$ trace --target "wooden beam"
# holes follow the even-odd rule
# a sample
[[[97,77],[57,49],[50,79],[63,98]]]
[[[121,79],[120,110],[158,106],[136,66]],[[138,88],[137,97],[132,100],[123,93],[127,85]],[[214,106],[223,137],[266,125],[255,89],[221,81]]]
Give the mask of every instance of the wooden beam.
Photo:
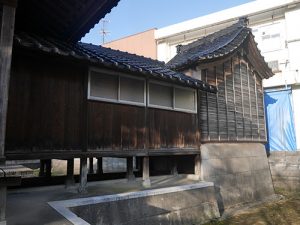
[[[6,213],[6,201],[7,187],[5,186],[0,186],[0,204],[1,202],[0,209],[0,224],[7,224],[5,223]]]
[[[16,8],[17,6],[17,0],[0,0],[0,5],[4,5],[9,6]]]
[[[0,9],[1,11],[0,16],[2,16],[0,20],[0,157],[2,164],[5,163],[3,159],[5,156],[5,138],[6,126],[7,108],[9,88],[10,73],[11,65],[12,49],[14,29],[15,19],[15,7],[6,5],[1,1],[0,4]]]
[[[140,157],[147,156],[161,156],[184,155],[194,155],[199,153],[199,146],[193,148],[164,148],[148,150],[146,149],[122,150],[90,150],[86,151],[70,150],[64,150],[54,151],[43,149],[39,151],[35,152],[30,152],[30,150],[18,151],[12,152],[14,151],[8,151],[6,154],[7,159],[11,160],[40,159],[48,159],[48,158],[65,160],[66,158],[97,157],[95,158],[104,157],[125,157],[136,156]]]
[[[127,159],[127,171],[126,176],[129,181],[131,181],[135,180],[135,176],[133,172],[133,157],[129,157],[125,158]]]

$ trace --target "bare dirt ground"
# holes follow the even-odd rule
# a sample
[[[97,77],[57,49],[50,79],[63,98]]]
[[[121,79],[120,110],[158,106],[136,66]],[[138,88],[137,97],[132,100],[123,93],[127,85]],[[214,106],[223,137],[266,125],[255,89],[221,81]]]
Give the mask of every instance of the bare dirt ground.
[[[243,211],[243,212],[236,215],[230,218],[223,220],[215,221],[205,224],[208,225],[300,225],[300,192],[288,192],[281,190],[277,190],[277,194],[284,196],[281,200],[269,203],[265,203]]]

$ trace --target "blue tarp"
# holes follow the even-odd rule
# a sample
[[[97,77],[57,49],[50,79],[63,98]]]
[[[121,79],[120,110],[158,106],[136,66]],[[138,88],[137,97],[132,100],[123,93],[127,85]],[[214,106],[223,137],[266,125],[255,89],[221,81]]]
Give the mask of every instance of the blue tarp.
[[[264,94],[265,105],[266,115],[266,123],[267,127],[268,139],[267,149],[271,151],[278,151],[282,150],[289,151],[296,151],[296,142],[294,122],[294,117],[293,115],[291,89],[289,88],[284,90],[266,90]]]

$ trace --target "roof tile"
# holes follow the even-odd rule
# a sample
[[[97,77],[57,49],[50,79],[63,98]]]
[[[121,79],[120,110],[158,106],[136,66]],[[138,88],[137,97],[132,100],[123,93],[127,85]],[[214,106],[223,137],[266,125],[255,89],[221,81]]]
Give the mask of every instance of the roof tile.
[[[50,38],[43,38],[33,34],[21,33],[19,34],[15,34],[14,41],[15,47],[20,47],[37,50],[53,54],[76,58],[82,60],[87,60],[92,63],[95,63],[107,66],[108,65],[120,69],[134,71],[143,74],[147,74],[150,76],[168,80],[171,82],[176,82],[182,85],[198,88],[204,91],[213,92],[217,91],[215,87],[204,82],[185,75],[185,74],[171,70],[162,62],[141,56],[125,52],[91,44],[81,43],[75,43],[65,42],[61,40]]]

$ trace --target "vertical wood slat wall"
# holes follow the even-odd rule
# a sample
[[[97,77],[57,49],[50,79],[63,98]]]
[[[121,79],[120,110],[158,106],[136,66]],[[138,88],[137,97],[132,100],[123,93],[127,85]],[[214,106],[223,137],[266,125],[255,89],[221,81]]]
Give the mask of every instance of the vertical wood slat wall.
[[[221,64],[204,69],[201,70],[202,79],[212,85],[216,85],[218,89],[218,93],[216,94],[201,92],[200,101],[200,112],[199,112],[201,128],[201,141],[259,141],[263,142],[266,141],[266,136],[264,114],[263,91],[261,78],[253,71],[247,61],[241,58],[234,56],[229,60]]]

